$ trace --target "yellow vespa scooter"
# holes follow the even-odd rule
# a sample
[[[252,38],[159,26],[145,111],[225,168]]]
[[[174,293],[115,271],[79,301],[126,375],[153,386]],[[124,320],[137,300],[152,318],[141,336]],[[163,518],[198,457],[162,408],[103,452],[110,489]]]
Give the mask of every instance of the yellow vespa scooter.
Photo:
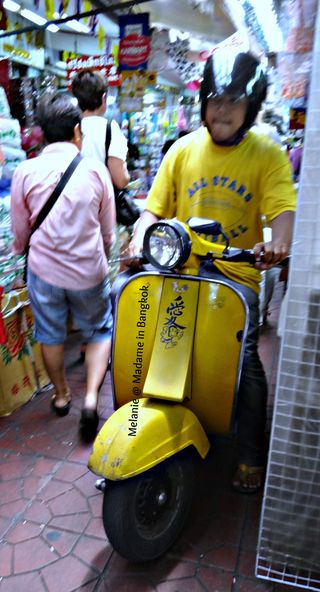
[[[176,220],[158,221],[147,230],[144,241],[144,255],[153,267],[129,276],[117,292],[114,315],[114,330],[111,368],[115,410],[97,435],[89,461],[89,468],[96,474],[103,477],[99,484],[104,493],[103,521],[107,537],[115,549],[124,557],[135,562],[151,560],[165,553],[180,533],[191,506],[194,480],[192,452],[196,450],[202,458],[206,457],[210,446],[207,434],[228,433],[232,425],[248,318],[247,306],[241,294],[224,282],[198,276],[200,260],[255,261],[253,252],[230,248],[219,223],[192,217],[186,225]],[[219,234],[226,239],[225,244],[216,243]]]

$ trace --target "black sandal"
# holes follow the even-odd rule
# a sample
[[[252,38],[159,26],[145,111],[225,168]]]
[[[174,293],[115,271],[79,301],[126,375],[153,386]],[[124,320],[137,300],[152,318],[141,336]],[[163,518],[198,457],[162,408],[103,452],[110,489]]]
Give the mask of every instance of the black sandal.
[[[60,417],[64,417],[64,416],[68,415],[71,405],[71,396],[69,391],[65,394],[65,398],[66,402],[65,404],[61,406],[57,406],[56,403],[56,394],[53,395],[51,399],[51,407],[54,412]]]
[[[79,425],[79,430],[81,438],[86,442],[90,442],[94,439],[96,435],[99,422],[99,417],[97,411],[94,409],[88,409],[84,408],[81,412],[80,424]]]

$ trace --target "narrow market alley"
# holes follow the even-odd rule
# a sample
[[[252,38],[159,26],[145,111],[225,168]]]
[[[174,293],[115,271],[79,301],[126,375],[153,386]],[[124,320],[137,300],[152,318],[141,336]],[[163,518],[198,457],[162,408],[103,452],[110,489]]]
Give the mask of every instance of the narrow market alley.
[[[1,458],[0,481],[0,592],[137,592],[287,592],[298,589],[257,579],[254,575],[255,557],[262,495],[245,495],[234,492],[230,485],[234,462],[234,452],[231,439],[225,438],[214,441],[207,459],[199,467],[197,478],[196,493],[190,518],[178,541],[165,556],[148,564],[133,565],[121,558],[106,540],[101,517],[102,505],[102,493],[95,488],[96,477],[87,470],[87,463],[91,446],[79,442],[78,431],[82,395],[84,390],[84,367],[79,358],[79,335],[75,332],[70,334],[66,361],[73,398],[70,414],[62,419],[57,417],[49,410],[50,391],[43,392],[9,416],[0,418],[0,438]],[[277,323],[284,283],[278,283],[270,308],[267,326],[261,329],[260,348],[270,386],[269,419],[272,411],[279,346]],[[99,407],[101,423],[113,412],[109,373],[102,388]]]

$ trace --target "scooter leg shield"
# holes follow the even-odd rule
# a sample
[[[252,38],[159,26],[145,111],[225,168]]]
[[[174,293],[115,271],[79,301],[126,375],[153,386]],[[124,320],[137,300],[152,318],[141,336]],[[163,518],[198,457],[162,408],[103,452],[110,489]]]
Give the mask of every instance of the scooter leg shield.
[[[180,451],[190,446],[194,446],[202,458],[206,456],[210,446],[209,441],[199,421],[193,412],[182,405],[166,403],[148,399],[136,399],[124,405],[111,415],[97,435],[88,464],[90,470],[96,474],[113,481],[125,479],[140,474]]]

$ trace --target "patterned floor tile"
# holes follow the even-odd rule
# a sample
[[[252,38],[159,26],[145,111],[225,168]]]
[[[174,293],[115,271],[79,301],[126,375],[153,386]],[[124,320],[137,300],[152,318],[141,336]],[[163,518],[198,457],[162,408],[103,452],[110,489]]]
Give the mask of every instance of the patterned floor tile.
[[[102,521],[102,494],[95,488],[96,476],[89,472],[87,465],[92,445],[82,443],[79,438],[78,429],[83,394],[85,389],[85,367],[79,361],[79,335],[74,333],[69,336],[66,354],[67,371],[73,395],[71,411],[66,418],[58,418],[50,409],[51,390],[39,395],[9,416],[0,419],[0,580],[0,592],[196,592],[283,592],[287,592],[287,587],[256,579],[253,571],[262,495],[251,496],[239,495],[233,491],[230,484],[235,463],[235,446],[232,438],[211,438],[211,449],[206,460],[197,464],[195,494],[190,516],[179,538],[164,557],[146,564],[131,564],[116,553],[107,540]],[[276,335],[276,308],[269,317],[269,325],[261,331],[261,351],[265,361],[270,390],[270,412],[274,390],[279,341]],[[113,411],[110,374],[107,374],[100,396],[99,407],[101,424]]]

